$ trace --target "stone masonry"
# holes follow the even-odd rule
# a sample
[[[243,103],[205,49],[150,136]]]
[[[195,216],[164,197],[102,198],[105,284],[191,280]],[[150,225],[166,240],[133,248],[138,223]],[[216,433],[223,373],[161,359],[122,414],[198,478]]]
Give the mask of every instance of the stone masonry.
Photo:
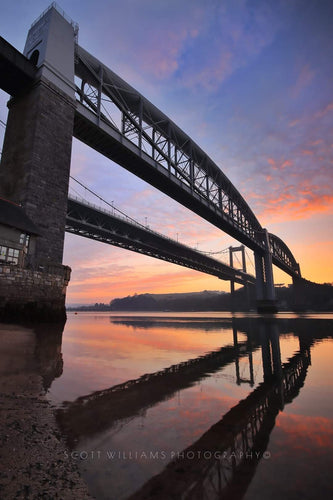
[[[9,111],[0,172],[0,196],[16,203],[21,204],[26,213],[40,230],[42,237],[37,238],[34,264],[47,263],[62,263],[70,165],[75,102],[49,82],[43,78],[24,94],[11,100],[8,105]]]
[[[50,321],[61,321],[65,319],[65,302],[66,290],[70,277],[70,268],[66,266],[58,266],[58,269],[39,271],[28,269],[22,269],[15,266],[5,265],[0,265],[0,321],[13,320],[17,322],[24,320],[34,320],[36,319]]]

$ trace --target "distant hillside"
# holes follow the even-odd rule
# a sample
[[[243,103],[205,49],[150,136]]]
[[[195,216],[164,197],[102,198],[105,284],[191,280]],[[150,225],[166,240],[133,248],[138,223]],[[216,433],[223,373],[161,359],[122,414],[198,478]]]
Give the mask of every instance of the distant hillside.
[[[235,292],[232,297],[230,293],[214,291],[207,291],[188,293],[156,294],[137,294],[112,300],[109,304],[97,303],[93,305],[77,307],[68,307],[68,310],[93,311],[228,311],[232,310],[241,311],[256,310],[256,295],[254,286],[249,286],[248,290],[242,287]],[[290,287],[276,287],[276,293],[279,310],[310,311],[333,311],[333,286],[329,284],[317,284],[305,280],[301,280]]]
[[[224,292],[210,291],[205,291],[201,292],[166,294],[143,294],[130,296],[123,298],[113,299],[110,304],[110,308],[112,311],[127,310],[134,311],[138,310],[145,311],[186,311],[219,310],[222,301],[228,294]]]

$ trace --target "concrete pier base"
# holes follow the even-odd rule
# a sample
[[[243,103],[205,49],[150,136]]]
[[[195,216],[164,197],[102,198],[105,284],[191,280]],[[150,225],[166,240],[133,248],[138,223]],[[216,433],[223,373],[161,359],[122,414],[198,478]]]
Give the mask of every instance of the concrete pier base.
[[[271,300],[268,299],[264,300],[258,300],[257,303],[257,312],[260,313],[271,313],[273,314],[278,312],[278,308],[277,301],[275,300]]]

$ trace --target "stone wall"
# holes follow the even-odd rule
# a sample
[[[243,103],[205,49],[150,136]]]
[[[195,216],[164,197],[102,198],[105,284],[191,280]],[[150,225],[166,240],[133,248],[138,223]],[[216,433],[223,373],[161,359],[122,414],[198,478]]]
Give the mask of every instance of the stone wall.
[[[49,269],[41,270],[22,269],[15,266],[5,265],[0,265],[0,321],[12,321],[19,322],[23,320],[61,321],[66,318],[65,303],[66,291],[70,276],[71,269],[67,266],[57,266]]]

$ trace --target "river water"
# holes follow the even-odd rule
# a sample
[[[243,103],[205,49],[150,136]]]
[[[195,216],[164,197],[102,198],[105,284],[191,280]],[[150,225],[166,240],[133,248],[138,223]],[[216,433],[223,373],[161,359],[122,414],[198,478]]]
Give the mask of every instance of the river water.
[[[68,452],[77,461],[92,494],[99,500],[144,499],[267,499],[301,499],[332,498],[333,407],[332,402],[333,314],[308,315],[282,314],[265,318],[254,315],[233,315],[225,313],[70,313],[62,335],[51,334],[53,345],[48,345],[43,332],[39,332],[39,360],[47,396],[57,412],[57,419],[68,442]]]

